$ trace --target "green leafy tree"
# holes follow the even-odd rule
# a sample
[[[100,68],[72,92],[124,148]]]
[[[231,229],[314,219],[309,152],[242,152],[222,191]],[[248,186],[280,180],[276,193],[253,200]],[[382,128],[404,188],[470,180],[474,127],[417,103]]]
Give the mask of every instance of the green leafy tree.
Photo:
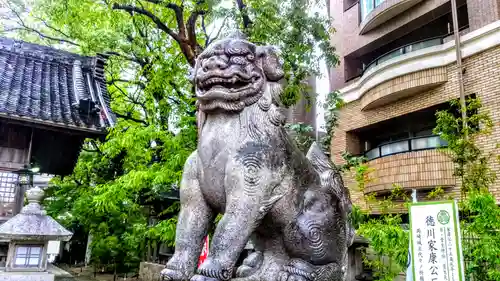
[[[334,135],[334,129],[338,126],[339,114],[339,110],[343,107],[344,103],[338,91],[335,91],[328,94],[325,102],[323,106],[325,111],[325,128],[326,134],[321,140],[321,144],[322,148],[326,151],[330,151],[331,141]]]
[[[477,280],[500,281],[500,209],[489,189],[496,179],[496,173],[491,168],[490,159],[498,159],[494,152],[486,153],[476,144],[478,138],[488,137],[493,127],[493,123],[488,112],[483,108],[479,98],[469,97],[466,102],[466,120],[463,122],[459,100],[451,100],[449,110],[437,111],[437,125],[434,132],[449,143],[443,150],[455,164],[455,175],[461,179],[461,189],[462,199],[460,203],[462,218],[461,227],[463,231],[463,252],[466,263],[466,275]]]
[[[488,137],[493,125],[488,112],[482,108],[480,100],[476,98],[467,98],[467,118],[464,123],[461,116],[461,107],[458,100],[452,100],[448,109],[436,112],[437,125],[433,132],[440,135],[449,145],[441,150],[448,155],[455,166],[455,174],[461,181],[462,200],[460,202],[463,253],[466,264],[466,276],[478,280],[496,281],[500,280],[500,236],[498,232],[500,228],[500,209],[489,189],[496,179],[496,174],[491,168],[490,159],[498,160],[498,156],[494,152],[485,154],[481,148],[476,144],[478,138]],[[391,280],[406,267],[408,236],[402,225],[401,215],[388,213],[395,207],[395,199],[408,203],[409,199],[405,192],[396,184],[391,194],[381,200],[372,196],[364,196],[367,203],[378,205],[381,209],[382,216],[374,217],[369,210],[363,210],[357,206],[351,216],[358,233],[371,241],[364,260],[365,264],[374,270],[376,280]],[[366,184],[372,180],[370,176],[371,170],[363,157],[355,157],[345,153],[346,164],[342,167],[347,171],[351,171],[357,183],[357,188],[362,192]],[[447,197],[442,187],[438,187],[427,196],[429,200],[443,199]]]
[[[286,124],[285,126],[289,131],[290,135],[292,136],[298,147],[302,152],[307,153],[310,147],[314,141],[315,140],[313,136],[314,135],[313,128],[312,126],[306,124],[299,122],[301,123],[290,124]]]
[[[287,0],[283,1],[259,0],[214,1],[114,0],[39,0],[26,4],[19,0],[8,2],[6,6],[11,9],[8,18],[16,24],[4,26],[4,33],[37,43],[49,45],[87,55],[103,54],[108,57],[106,72],[108,89],[112,97],[112,107],[119,119],[115,127],[111,129],[104,140],[86,140],[72,176],[55,179],[53,187],[48,191],[46,203],[49,213],[69,227],[76,227],[92,234],[93,261],[97,264],[111,264],[120,271],[136,265],[139,260],[151,258],[147,251],[161,242],[172,246],[178,205],[170,206],[164,195],[179,184],[185,159],[196,148],[197,136],[193,86],[187,78],[189,70],[194,64],[196,58],[209,44],[233,30],[238,29],[246,33],[250,40],[259,44],[271,44],[280,48],[285,68],[287,84],[282,100],[284,105],[291,106],[302,96],[308,97],[306,79],[318,74],[320,60],[325,60],[330,68],[338,62],[329,40],[329,20],[316,14],[308,14],[309,8],[325,6],[324,1]],[[159,222],[151,224],[151,217],[157,217]]]

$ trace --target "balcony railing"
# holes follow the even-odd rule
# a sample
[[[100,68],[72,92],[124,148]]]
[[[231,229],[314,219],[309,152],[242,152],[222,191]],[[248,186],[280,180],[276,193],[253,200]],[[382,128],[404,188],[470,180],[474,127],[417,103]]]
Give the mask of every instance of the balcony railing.
[[[443,44],[445,36],[439,36],[441,37],[436,37],[419,41],[403,46],[384,54],[377,58],[363,68],[363,73],[376,66],[390,59],[412,52],[422,49]]]
[[[362,0],[360,1],[361,13],[361,21],[363,21],[371,11],[372,11],[382,3],[386,0]]]
[[[433,136],[418,137],[397,141],[392,142],[380,145],[364,153],[364,155],[368,160],[372,160],[378,158],[395,154],[429,149],[434,149],[440,147],[445,147],[447,144],[447,142],[436,135],[431,135]]]
[[[367,64],[363,64],[363,67],[357,71],[346,78],[346,82],[356,79],[363,76],[365,72],[378,65],[390,59],[409,53],[419,50],[434,46],[441,45],[448,41],[450,37],[452,37],[454,33],[448,33],[448,34],[417,41],[402,46],[383,54]],[[459,28],[459,32],[466,32],[469,27],[467,24]],[[365,0],[368,1],[374,1],[372,0]],[[382,3],[383,1],[379,2]]]

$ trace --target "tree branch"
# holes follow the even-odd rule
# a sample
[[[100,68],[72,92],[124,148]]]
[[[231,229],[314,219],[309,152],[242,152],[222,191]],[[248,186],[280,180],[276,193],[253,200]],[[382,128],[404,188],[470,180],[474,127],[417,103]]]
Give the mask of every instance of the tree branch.
[[[120,57],[128,61],[130,61],[138,64],[144,67],[144,66],[148,63],[136,57],[128,56],[124,54],[122,54],[118,52],[113,51],[109,51],[104,53],[106,55],[112,55]]]
[[[136,6],[126,5],[121,5],[114,2],[113,7],[114,10],[122,10],[128,12],[132,17],[136,13],[146,16],[152,20],[156,25],[159,29],[165,32],[173,38],[179,45],[183,54],[190,65],[194,67],[196,56],[196,49],[191,46],[183,35],[175,33],[172,29],[162,22],[163,21],[151,12],[145,9]]]
[[[55,41],[63,42],[74,46],[80,46],[80,45],[76,43],[66,39],[50,36],[45,34],[40,31],[26,25],[24,21],[22,19],[19,13],[13,8],[9,5],[8,6],[11,12],[15,15],[18,20],[18,24],[25,30],[36,33],[37,34],[41,37],[48,40]],[[68,37],[70,36],[65,36]]]
[[[249,16],[247,11],[247,7],[243,0],[235,0],[238,8],[241,14],[241,15],[243,22],[243,26],[245,30],[246,30],[251,27],[251,26],[253,23]]]
[[[210,40],[210,36],[207,32],[205,22],[205,15],[202,15],[201,26],[205,36],[205,49],[209,44]]]
[[[135,81],[123,79],[113,79],[106,82],[109,85],[113,85],[117,82],[128,83],[133,84],[138,86],[142,89],[145,89],[146,87],[146,86],[143,82],[139,81]]]
[[[186,26],[184,22],[184,12],[183,7],[177,5],[172,3],[168,3],[167,5],[166,3],[166,7],[171,9],[174,11],[176,18],[177,26],[178,24],[179,36],[182,38],[187,38],[186,33]]]
[[[193,49],[197,50],[197,54],[201,53],[202,50],[199,48],[199,44],[197,43],[196,32],[196,22],[198,17],[205,14],[205,11],[193,11],[188,20],[187,25],[187,30],[188,34],[187,36],[189,43],[192,47]]]
[[[156,25],[159,29],[165,32],[178,42],[180,42],[180,38],[178,34],[177,34],[171,29],[161,21],[162,20],[149,11],[135,6],[127,5],[122,5],[115,3],[114,3],[112,8],[115,10],[122,10],[127,12],[133,16],[133,13],[137,13],[146,16],[152,20]]]
[[[146,121],[132,117],[130,112],[125,115],[123,114],[117,113],[119,112],[114,112],[116,116],[123,119],[132,121],[143,124],[147,126],[149,125]]]
[[[163,6],[170,9],[174,11],[178,28],[179,32],[178,33],[180,38],[186,38],[186,27],[184,23],[184,7],[170,2],[166,3],[165,1],[161,0],[144,0],[147,2]]]
[[[44,20],[43,19],[36,16],[32,16],[41,22],[48,28],[62,35],[67,38],[71,38],[72,37],[66,34],[66,33],[59,29],[51,25],[50,25]]]
[[[215,37],[211,38],[210,39],[207,43],[206,41],[206,46],[207,46],[214,41],[218,39],[225,25],[228,18],[228,16],[226,16],[223,21],[220,28],[219,29]]]

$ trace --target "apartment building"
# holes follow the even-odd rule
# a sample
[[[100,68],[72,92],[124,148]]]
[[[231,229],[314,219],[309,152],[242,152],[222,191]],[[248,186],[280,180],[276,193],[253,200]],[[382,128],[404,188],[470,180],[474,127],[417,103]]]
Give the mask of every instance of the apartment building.
[[[449,159],[435,148],[445,143],[431,132],[436,124],[435,111],[448,107],[448,101],[460,97],[452,15],[451,0],[329,0],[329,14],[333,19],[336,32],[330,38],[342,60],[340,66],[330,70],[331,89],[340,91],[346,105],[340,112],[340,123],[334,134],[331,149],[333,160],[337,163],[342,162],[341,152],[347,151],[353,154],[364,154],[368,159],[368,165],[374,169],[372,175],[373,181],[368,183],[363,193],[381,196],[391,191],[394,182],[409,190],[416,190],[418,198],[423,198],[437,186],[442,186],[449,195],[458,196],[460,181],[453,176],[453,165]],[[479,139],[478,143],[487,152],[494,151],[500,138],[500,0],[456,0],[460,35],[465,95],[477,95],[482,100],[484,109],[489,111],[495,125],[492,135]],[[351,189],[351,195],[356,203],[363,205],[361,190]],[[500,203],[500,180],[492,188]],[[500,167],[497,162],[492,161],[493,168],[498,171]],[[347,176],[346,182],[353,184]]]

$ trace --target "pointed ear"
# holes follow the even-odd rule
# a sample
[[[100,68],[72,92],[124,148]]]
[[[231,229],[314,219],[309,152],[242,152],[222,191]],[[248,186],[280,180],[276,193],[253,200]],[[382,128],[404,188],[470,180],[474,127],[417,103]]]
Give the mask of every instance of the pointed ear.
[[[284,78],[283,64],[280,59],[276,50],[276,49],[270,46],[262,46],[257,48],[256,52],[257,56],[261,59],[262,67],[268,81],[277,82]]]

